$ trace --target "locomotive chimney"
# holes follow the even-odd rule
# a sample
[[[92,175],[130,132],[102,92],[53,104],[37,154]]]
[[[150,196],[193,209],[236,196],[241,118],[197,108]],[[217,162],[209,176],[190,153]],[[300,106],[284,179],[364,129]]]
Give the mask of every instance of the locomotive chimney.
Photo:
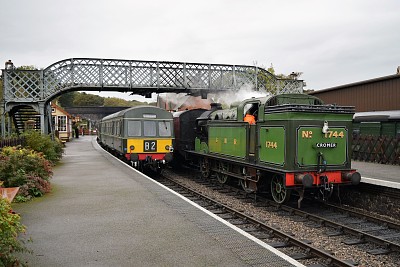
[[[211,103],[210,106],[211,106],[211,110],[213,111],[217,110],[221,110],[222,108],[222,107],[221,103]]]

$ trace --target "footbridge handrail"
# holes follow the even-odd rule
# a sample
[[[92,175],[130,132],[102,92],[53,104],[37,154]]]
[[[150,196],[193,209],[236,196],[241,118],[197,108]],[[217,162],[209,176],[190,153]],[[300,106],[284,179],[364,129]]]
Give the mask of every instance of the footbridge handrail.
[[[44,69],[38,70],[23,70],[14,68],[12,61],[6,62],[6,68],[2,70],[3,94],[0,105],[1,121],[1,136],[11,132],[11,118],[8,122],[8,130],[6,130],[5,118],[6,114],[15,119],[18,111],[26,107],[30,107],[38,113],[40,125],[42,132],[49,132],[52,124],[51,110],[49,104],[52,99],[65,92],[72,91],[110,91],[129,92],[150,97],[153,92],[158,93],[171,92],[205,96],[209,93],[215,93],[225,91],[237,91],[244,87],[248,89],[267,92],[273,94],[303,92],[303,81],[292,79],[280,79],[265,69],[254,66],[217,64],[130,60],[114,59],[72,58],[59,61]]]
[[[253,66],[174,62],[106,59],[84,58],[73,58],[59,61],[42,70],[19,70],[15,69],[3,71],[4,79],[4,102],[14,101],[18,102],[33,101],[45,101],[51,99],[65,91],[76,90],[116,91],[131,92],[135,94],[146,95],[152,92],[182,92],[192,94],[197,94],[229,90],[238,90],[245,85],[250,85],[254,90],[270,92],[274,94],[292,92],[301,92],[303,87],[303,80],[279,79],[265,69]]]

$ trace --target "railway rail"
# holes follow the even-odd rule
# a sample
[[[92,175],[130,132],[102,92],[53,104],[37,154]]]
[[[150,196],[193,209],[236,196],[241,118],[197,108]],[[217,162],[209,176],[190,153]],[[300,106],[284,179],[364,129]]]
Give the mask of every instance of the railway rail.
[[[400,189],[386,187],[370,184],[362,183],[359,185],[354,187],[344,188],[341,189],[341,196],[340,201],[338,198],[338,204],[342,203],[352,208],[357,209],[365,213],[374,213],[380,216],[385,216],[388,218],[398,218],[398,223],[400,220]]]
[[[322,203],[318,206],[313,206],[301,209],[292,206],[278,204],[261,196],[252,195],[254,206],[272,212],[277,213],[296,222],[302,222],[307,224],[311,228],[326,228],[325,234],[332,237],[339,236],[343,239],[342,243],[350,247],[362,244],[372,244],[365,246],[366,251],[371,257],[393,253],[400,257],[400,224],[386,219],[373,216],[330,204]],[[350,259],[343,260],[333,256],[333,253],[317,248],[311,244],[311,241],[297,238],[293,234],[282,231],[278,229],[280,227],[272,227],[261,221],[256,219],[242,211],[239,211],[234,208],[222,203],[211,204],[217,207],[214,212],[218,214],[223,218],[227,220],[241,228],[248,228],[248,232],[256,237],[277,248],[297,247],[301,249],[301,253],[287,254],[300,261],[313,258],[323,262],[316,266],[356,266],[358,263]],[[205,184],[209,187],[213,187],[217,191],[249,201],[241,190],[225,185],[221,185],[217,183],[208,184],[201,179],[200,183]],[[196,201],[203,201],[207,198],[207,203],[212,200],[198,192],[192,190],[196,196],[189,196]],[[180,190],[191,190],[189,189],[183,189],[185,186],[179,184]],[[278,241],[270,242],[270,238],[278,238]],[[172,184],[177,182],[167,181]]]
[[[350,260],[341,260],[329,252],[311,245],[310,241],[298,239],[291,233],[286,233],[275,227],[270,226],[248,215],[241,211],[213,199],[202,193],[192,189],[177,181],[170,179],[166,176],[162,176],[162,179],[158,179],[159,182],[183,195],[193,201],[236,226],[272,246],[278,249],[281,248],[294,247],[299,248],[301,252],[290,255],[293,258],[300,261],[308,259],[319,262],[319,265],[313,265],[316,266],[353,266],[356,264]],[[220,192],[233,193],[237,193],[224,187],[217,186]]]
[[[331,229],[326,233],[330,236],[349,235],[353,238],[346,239],[342,242],[348,245],[355,245],[370,242],[381,247],[372,250],[366,251],[370,254],[376,255],[394,252],[400,252],[400,224],[385,219],[362,213],[334,205],[324,203],[320,203],[319,206],[302,210],[285,205],[281,205],[279,208],[293,216],[294,220],[298,221],[302,219],[311,221],[315,223],[315,227],[328,227]]]
[[[356,187],[358,191],[365,192],[372,194],[374,194],[387,197],[394,199],[400,200],[400,189],[393,188],[376,185],[364,183],[361,183]]]

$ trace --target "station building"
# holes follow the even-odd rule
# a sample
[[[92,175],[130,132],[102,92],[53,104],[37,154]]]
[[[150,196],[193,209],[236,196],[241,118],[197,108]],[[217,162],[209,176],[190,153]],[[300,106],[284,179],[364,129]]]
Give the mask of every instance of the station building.
[[[72,116],[66,111],[55,103],[51,103],[52,115],[52,123],[53,123],[56,134],[56,135],[61,141],[66,142],[70,141],[72,138]]]
[[[395,74],[338,86],[308,93],[321,99],[326,103],[348,106],[354,106],[356,111],[354,118],[354,127],[356,131],[364,134],[392,136],[400,137],[400,65]]]

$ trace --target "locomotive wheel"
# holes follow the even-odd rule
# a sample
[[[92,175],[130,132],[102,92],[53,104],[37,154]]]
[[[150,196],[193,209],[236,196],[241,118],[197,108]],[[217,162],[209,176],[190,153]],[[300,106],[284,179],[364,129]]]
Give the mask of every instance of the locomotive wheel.
[[[250,181],[242,180],[240,180],[240,184],[243,190],[247,193],[253,193],[254,191],[254,190],[250,188]]]
[[[247,187],[248,188],[247,184],[245,180],[240,180],[239,182],[242,188],[242,189],[246,191]]]
[[[209,162],[207,158],[205,158],[201,160],[200,165],[200,170],[202,177],[202,178],[206,179],[210,177],[210,166]]]
[[[218,182],[222,184],[228,183],[227,182],[229,178],[230,177],[226,174],[224,174],[219,172],[216,174]],[[228,164],[221,162],[219,162],[219,170],[222,171],[228,171]]]
[[[253,193],[257,191],[257,182],[249,180],[240,180],[240,185],[241,185],[243,190],[247,193]]]
[[[271,190],[272,196],[274,201],[280,204],[287,202],[290,199],[291,191],[290,189],[285,188],[283,177],[279,175],[275,175],[272,177],[271,184]]]

